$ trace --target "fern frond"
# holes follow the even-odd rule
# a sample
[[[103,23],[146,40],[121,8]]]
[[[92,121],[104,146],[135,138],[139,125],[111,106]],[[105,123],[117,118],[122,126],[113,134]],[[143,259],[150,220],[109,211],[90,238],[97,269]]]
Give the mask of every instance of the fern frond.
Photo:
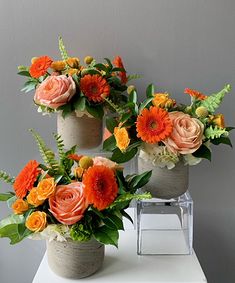
[[[15,179],[8,174],[4,171],[0,170],[0,180],[2,180],[7,183],[13,184],[15,180]]]
[[[201,102],[200,106],[203,106],[207,108],[207,109],[210,113],[214,113],[217,108],[219,108],[220,105],[226,93],[230,92],[231,88],[232,87],[228,84],[219,92],[215,94],[213,94],[207,97],[206,99]]]
[[[62,58],[65,62],[69,57],[67,51],[63,42],[63,40],[61,36],[59,38],[59,48],[61,55]]]
[[[205,130],[205,136],[207,139],[211,139],[220,138],[222,136],[226,137],[230,134],[228,133],[230,132],[226,131],[226,128],[220,128],[217,126],[211,126]]]
[[[50,167],[54,173],[55,174],[59,174],[63,173],[63,167],[62,169],[59,163],[55,158],[55,155],[53,151],[47,147],[44,141],[39,134],[38,134],[32,129],[30,130],[37,144],[42,158],[46,165]]]
[[[129,81],[135,79],[137,79],[142,77],[142,75],[134,74],[130,75],[128,75],[127,80]]]
[[[65,156],[64,145],[63,141],[61,137],[62,136],[55,133],[54,135],[53,133],[54,139],[55,139],[58,151],[58,153],[60,161],[62,161],[63,160]]]
[[[124,114],[123,113],[123,109],[117,105],[110,99],[107,97],[103,99],[120,115]]]

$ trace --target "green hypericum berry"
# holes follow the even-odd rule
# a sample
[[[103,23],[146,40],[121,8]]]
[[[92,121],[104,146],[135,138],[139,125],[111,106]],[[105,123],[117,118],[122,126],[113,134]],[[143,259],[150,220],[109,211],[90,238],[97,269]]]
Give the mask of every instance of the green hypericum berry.
[[[197,108],[195,112],[196,114],[199,118],[203,118],[207,117],[209,113],[208,112],[207,108],[203,106],[201,106]]]
[[[91,56],[86,56],[84,59],[85,64],[90,65],[88,64],[92,64],[90,63],[95,59]]]
[[[80,160],[79,162],[79,166],[84,169],[86,170],[87,169],[93,165],[93,161],[91,157],[87,156],[83,156]]]
[[[127,92],[129,94],[129,96],[134,89],[135,91],[135,86],[134,85],[130,85],[129,87],[128,85]]]

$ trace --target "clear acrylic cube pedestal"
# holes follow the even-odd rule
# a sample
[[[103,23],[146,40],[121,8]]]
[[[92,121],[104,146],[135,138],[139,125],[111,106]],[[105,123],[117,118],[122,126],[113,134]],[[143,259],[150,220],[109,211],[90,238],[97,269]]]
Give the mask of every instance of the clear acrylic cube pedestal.
[[[188,192],[177,198],[166,200],[154,198],[145,200],[137,201],[137,213],[136,217],[137,223],[137,253],[140,255],[181,255],[192,254],[193,246],[192,248],[193,238],[193,201],[189,193]]]

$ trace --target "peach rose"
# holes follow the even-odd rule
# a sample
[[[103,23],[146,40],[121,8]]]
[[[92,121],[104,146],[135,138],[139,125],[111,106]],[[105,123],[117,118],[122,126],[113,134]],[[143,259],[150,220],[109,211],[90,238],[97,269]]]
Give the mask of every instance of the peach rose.
[[[71,225],[77,222],[82,218],[84,213],[88,206],[88,203],[85,198],[83,192],[83,186],[81,182],[74,182],[67,185],[61,185],[57,186],[55,193],[49,200],[50,211],[57,220],[61,223],[67,225]]]
[[[43,81],[38,87],[36,90],[34,98],[36,104],[39,104],[55,109],[69,102],[70,100],[74,95],[76,91],[76,87],[75,83],[71,77],[68,77],[64,75],[59,75],[61,76],[50,76]]]
[[[44,230],[46,226],[47,222],[47,214],[45,212],[37,211],[29,215],[27,219],[25,224],[27,228],[31,231],[36,232],[40,232]]]
[[[94,157],[93,160],[93,165],[97,165],[100,166],[100,165],[108,167],[111,169],[121,169],[122,167],[118,164],[117,163],[110,160],[104,157],[98,156],[96,157]]]
[[[44,203],[44,200],[39,200],[38,196],[38,192],[37,187],[33,187],[35,188],[31,189],[30,193],[28,194],[27,199],[28,203],[36,207],[39,206]]]
[[[55,178],[45,178],[38,183],[37,188],[38,199],[41,200],[45,200],[50,197],[54,194],[56,185],[54,179]]]
[[[12,204],[12,208],[15,214],[21,214],[25,212],[29,209],[28,203],[22,199],[18,199]]]
[[[173,124],[173,130],[169,137],[163,141],[168,148],[170,150],[175,153],[185,154],[189,154],[195,152],[201,145],[203,136],[204,126],[198,119],[190,117],[190,115],[175,111],[176,112],[169,112],[169,116]]]

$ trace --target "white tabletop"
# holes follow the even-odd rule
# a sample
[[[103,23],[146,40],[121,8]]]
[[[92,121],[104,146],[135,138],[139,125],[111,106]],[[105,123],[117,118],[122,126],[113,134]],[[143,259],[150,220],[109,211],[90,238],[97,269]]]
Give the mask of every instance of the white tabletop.
[[[102,269],[92,276],[82,279],[77,280],[65,279],[58,276],[53,273],[48,266],[47,259],[47,255],[45,254],[33,281],[33,283],[75,283],[73,282],[116,283],[141,282],[145,283],[149,282],[166,283],[203,283],[207,282],[204,274],[195,253],[191,255],[161,256],[138,256],[136,252],[136,230],[129,230],[120,233],[119,248],[117,249],[111,246],[106,246],[105,259]]]

